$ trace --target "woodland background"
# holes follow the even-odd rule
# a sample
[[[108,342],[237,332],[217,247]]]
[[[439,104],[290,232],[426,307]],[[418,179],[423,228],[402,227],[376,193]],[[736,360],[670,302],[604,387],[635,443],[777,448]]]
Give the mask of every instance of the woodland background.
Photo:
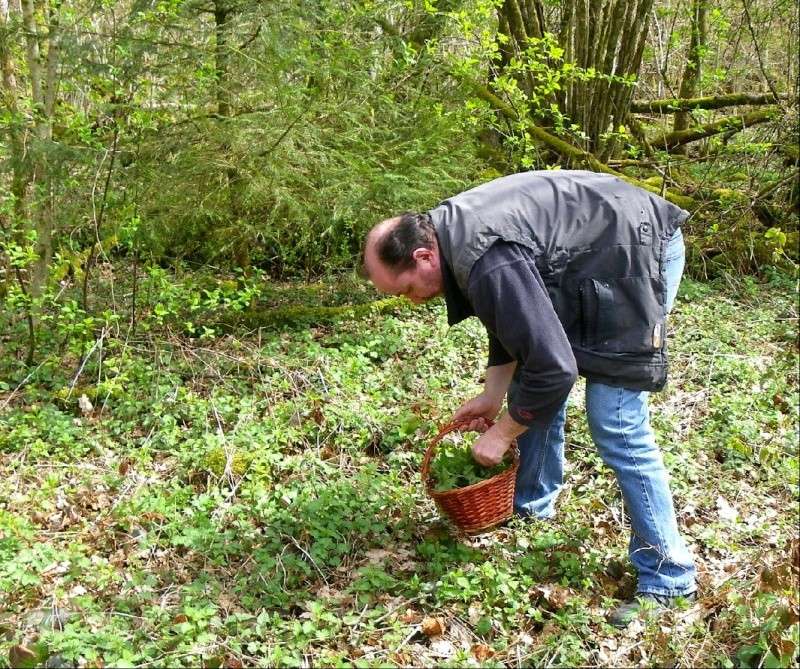
[[[798,6],[789,0],[459,0],[255,2],[251,0],[0,0],[0,666],[321,664],[652,665],[789,666],[798,646],[797,438],[798,86]],[[625,522],[615,487],[591,447],[576,394],[569,425],[570,480],[557,524],[513,525],[478,540],[453,535],[419,487],[419,461],[428,435],[478,386],[485,360],[484,336],[474,322],[447,331],[441,304],[415,308],[397,299],[381,300],[354,274],[364,233],[376,221],[404,210],[424,210],[455,193],[505,173],[561,167],[611,172],[674,201],[693,214],[685,226],[689,263],[673,322],[673,379],[668,391],[655,397],[654,420],[671,470],[679,515],[702,565],[702,600],[683,617],[616,635],[601,622],[611,599],[630,595],[633,584],[625,559]]]

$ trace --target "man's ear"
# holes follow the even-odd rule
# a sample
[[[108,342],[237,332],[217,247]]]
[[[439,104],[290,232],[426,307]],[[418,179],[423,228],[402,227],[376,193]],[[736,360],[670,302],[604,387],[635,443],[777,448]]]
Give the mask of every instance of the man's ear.
[[[430,262],[433,256],[433,251],[430,249],[424,247],[420,247],[415,249],[412,253],[412,257],[417,263],[421,260],[425,260]]]

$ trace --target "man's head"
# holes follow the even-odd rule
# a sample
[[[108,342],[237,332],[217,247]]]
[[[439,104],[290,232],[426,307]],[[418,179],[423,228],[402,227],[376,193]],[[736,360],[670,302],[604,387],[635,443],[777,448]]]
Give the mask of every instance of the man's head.
[[[427,214],[404,213],[400,216],[385,220],[373,227],[367,236],[364,249],[364,272],[379,292],[405,296],[414,303],[421,303],[441,294],[443,285],[438,246],[433,226]]]

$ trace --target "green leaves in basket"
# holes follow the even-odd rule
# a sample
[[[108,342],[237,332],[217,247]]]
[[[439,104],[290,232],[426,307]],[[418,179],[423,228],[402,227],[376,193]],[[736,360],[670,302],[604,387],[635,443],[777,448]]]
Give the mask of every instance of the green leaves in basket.
[[[510,464],[508,457],[494,467],[484,467],[475,461],[471,452],[471,446],[480,434],[473,432],[466,433],[451,433],[445,436],[438,446],[430,467],[430,472],[435,492],[442,492],[471,485],[490,478],[505,470]]]

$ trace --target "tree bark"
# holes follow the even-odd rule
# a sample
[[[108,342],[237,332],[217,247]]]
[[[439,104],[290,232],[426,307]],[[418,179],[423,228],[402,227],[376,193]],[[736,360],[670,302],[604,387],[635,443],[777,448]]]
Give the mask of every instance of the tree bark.
[[[588,77],[567,76],[562,83],[562,89],[538,106],[548,110],[551,102],[557,103],[559,112],[571,122],[576,123],[587,137],[585,149],[602,157],[615,152],[616,140],[607,131],[616,129],[627,118],[632,86],[626,81],[637,75],[642,57],[653,0],[563,0],[558,25],[548,27],[544,23],[545,14],[541,0],[504,0],[498,11],[500,30],[507,31],[511,51],[522,55],[530,38],[542,37],[546,32],[558,35],[559,44],[563,51],[562,62],[573,64]],[[532,104],[530,110],[535,125],[548,126],[550,122],[546,114],[537,114],[538,108]],[[537,83],[529,78],[519,86],[527,93],[535,92]]]
[[[244,184],[241,172],[236,165],[232,150],[231,135],[232,130],[228,122],[232,115],[231,95],[228,82],[229,74],[230,46],[232,9],[228,4],[229,0],[214,0],[213,9],[215,24],[215,73],[217,112],[222,121],[221,131],[222,135],[221,149],[224,159],[227,163],[226,174],[228,197],[232,224],[238,226],[243,216],[243,202],[242,191]],[[245,273],[249,273],[251,262],[249,246],[249,240],[246,235],[239,235],[235,241],[233,251],[236,263]]]
[[[8,34],[11,29],[11,17],[8,0],[0,0],[0,30],[3,34],[0,40],[0,68],[2,72],[3,92],[2,101],[9,113],[11,121],[9,125],[9,144],[11,151],[12,181],[11,190],[14,197],[14,206],[15,224],[26,219],[27,190],[30,176],[24,166],[25,160],[23,130],[19,114],[18,99],[20,93],[16,77],[16,67],[9,46]]]
[[[701,73],[702,52],[705,47],[706,39],[706,24],[707,0],[693,0],[692,9],[691,36],[688,56],[679,91],[679,98],[684,99],[689,99],[695,96]],[[690,116],[688,111],[681,110],[675,113],[673,131],[678,132],[688,129],[690,122]],[[680,152],[685,153],[685,144]]]
[[[685,99],[679,98],[646,101],[640,100],[631,102],[631,111],[637,113],[672,113],[697,109],[718,109],[731,106],[775,104],[779,99],[786,99],[787,95],[776,98],[772,93],[766,94],[733,93],[724,95],[692,98]]]
[[[36,259],[30,272],[30,293],[34,298],[40,296],[46,287],[53,253],[54,209],[51,175],[45,149],[52,136],[52,119],[57,83],[58,43],[58,6],[46,5],[46,13],[49,23],[47,35],[42,35],[36,25],[34,0],[21,0],[21,5],[31,97],[34,109],[33,131],[37,143],[29,148],[30,164],[29,182],[36,188],[33,217],[36,234]],[[40,45],[47,46],[46,67],[42,67]]]
[[[651,145],[656,148],[670,150],[688,143],[725,132],[737,132],[747,127],[773,119],[780,110],[774,107],[741,115],[727,117],[718,121],[689,129],[665,134],[651,141]]]

